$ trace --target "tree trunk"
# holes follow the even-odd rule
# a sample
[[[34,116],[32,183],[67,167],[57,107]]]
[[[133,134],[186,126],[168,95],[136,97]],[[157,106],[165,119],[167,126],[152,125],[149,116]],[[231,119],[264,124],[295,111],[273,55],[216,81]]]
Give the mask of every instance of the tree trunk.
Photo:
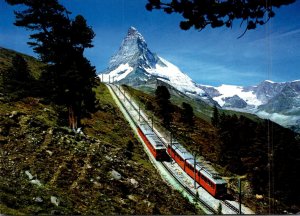
[[[68,108],[69,114],[69,127],[73,130],[77,130],[77,118],[75,113],[74,110],[73,106],[71,106]]]

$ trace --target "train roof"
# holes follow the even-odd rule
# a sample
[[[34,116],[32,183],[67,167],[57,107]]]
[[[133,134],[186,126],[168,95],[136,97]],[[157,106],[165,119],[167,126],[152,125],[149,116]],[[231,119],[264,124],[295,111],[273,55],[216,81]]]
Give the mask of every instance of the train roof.
[[[166,148],[162,142],[157,135],[153,134],[154,135],[147,135],[147,137],[152,146],[156,149],[166,149]]]
[[[141,123],[139,126],[144,135],[154,135],[154,133],[152,129],[149,125],[145,123]]]
[[[144,135],[148,137],[147,138],[151,144],[155,149],[166,149],[166,148],[163,143],[160,139],[153,131],[151,127],[146,123],[141,123],[139,126]]]
[[[216,184],[226,184],[226,180],[222,179],[220,175],[211,171],[208,171],[197,159],[195,160],[193,155],[186,150],[182,145],[177,142],[173,143],[172,142],[172,147],[175,151],[182,159],[188,161],[186,162],[193,166],[194,166],[196,160],[196,170],[200,171],[201,175],[202,174]]]
[[[213,183],[218,184],[227,184],[227,182],[223,179],[221,177],[218,173],[213,173],[209,171],[203,166],[200,165],[200,163],[197,163],[196,168],[196,170],[201,171],[199,172],[207,178],[210,179]]]
[[[192,154],[191,154],[180,144],[176,142],[174,143],[172,143],[172,147],[179,156],[184,160],[190,159],[194,158]]]

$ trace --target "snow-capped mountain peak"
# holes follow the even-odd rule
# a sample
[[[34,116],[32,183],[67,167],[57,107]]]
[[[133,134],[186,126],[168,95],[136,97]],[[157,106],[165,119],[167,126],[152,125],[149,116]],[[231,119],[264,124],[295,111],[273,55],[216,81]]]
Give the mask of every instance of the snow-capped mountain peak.
[[[125,41],[128,40],[134,39],[138,39],[143,42],[146,43],[146,42],[142,35],[138,32],[136,28],[131,26],[128,31],[128,33],[125,39]]]
[[[154,54],[148,49],[147,44],[143,36],[138,32],[136,28],[132,27],[130,27],[127,34],[122,42],[120,47],[118,51],[111,59],[109,63],[108,70],[109,71],[115,70],[118,67],[122,64],[129,64],[129,66],[134,67],[138,66],[148,68],[154,67],[157,62],[157,59],[155,54]]]
[[[178,67],[159,56],[151,52],[143,36],[134,27],[130,27],[127,34],[122,42],[118,52],[111,58],[107,71],[102,75],[100,75],[104,82],[115,81],[135,86],[143,84],[150,80],[159,80],[173,87],[183,93],[191,96],[202,97],[202,99],[212,101],[212,99],[201,89],[195,84],[189,76],[181,71]]]

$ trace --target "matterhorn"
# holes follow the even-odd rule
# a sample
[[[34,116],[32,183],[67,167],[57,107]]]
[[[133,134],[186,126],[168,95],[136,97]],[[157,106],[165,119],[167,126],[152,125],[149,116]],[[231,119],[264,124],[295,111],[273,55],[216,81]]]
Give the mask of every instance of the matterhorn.
[[[105,82],[111,82],[133,86],[146,86],[154,83],[158,83],[167,85],[186,95],[189,95],[209,102],[213,101],[203,90],[196,86],[196,85],[189,76],[182,72],[179,68],[151,51],[150,50],[143,36],[134,27],[130,27],[127,34],[122,43],[117,53],[113,56],[109,62],[108,68],[101,74],[98,75]]]

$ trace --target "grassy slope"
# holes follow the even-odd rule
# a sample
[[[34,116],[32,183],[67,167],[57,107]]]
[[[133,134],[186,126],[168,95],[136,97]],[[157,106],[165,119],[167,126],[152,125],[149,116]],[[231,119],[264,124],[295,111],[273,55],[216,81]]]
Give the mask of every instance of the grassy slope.
[[[40,74],[41,70],[41,67],[45,65],[33,57],[15,51],[0,47],[0,75],[2,71],[7,69],[12,66],[12,61],[13,57],[17,54],[20,54],[27,62],[32,75],[34,78],[38,78]]]
[[[60,125],[67,125],[61,117],[65,115],[65,110],[61,107],[54,105],[43,104],[43,99],[29,97],[18,101],[9,101],[4,94],[0,99],[0,214],[20,215],[37,214],[86,214],[90,215],[111,214],[202,214],[178,192],[169,187],[161,178],[148,159],[141,145],[137,140],[130,127],[112,99],[107,88],[102,84],[95,90],[100,103],[100,109],[89,117],[82,120],[85,136],[79,135]],[[16,52],[8,49],[0,48],[0,72],[11,66],[11,61]],[[32,57],[21,54],[27,61],[32,74],[36,78],[40,77],[42,63]],[[34,180],[38,179],[43,185],[39,186],[31,183],[24,171],[28,171],[34,176]],[[132,158],[126,151],[128,141],[133,142]],[[121,174],[122,178],[118,180],[113,179],[111,173],[114,169]],[[57,197],[60,202],[58,206],[51,203],[51,196]]]
[[[58,126],[59,118],[58,107],[42,104],[38,99],[28,98],[21,101],[0,104],[0,165],[0,214],[53,214],[57,213],[66,214],[162,214],[202,214],[178,192],[170,188],[160,177],[149,161],[140,144],[137,140],[110,96],[105,86],[101,85],[96,89],[97,95],[101,102],[100,109],[89,118],[83,119],[85,136],[76,135],[67,128]],[[132,160],[126,156],[126,146],[129,139],[134,143]],[[41,187],[31,183],[25,173],[26,169],[42,183]],[[111,175],[112,169],[118,171],[123,177],[119,180],[113,179]],[[57,197],[60,202],[58,207],[50,202],[51,196]],[[133,183],[135,179],[137,184]]]

